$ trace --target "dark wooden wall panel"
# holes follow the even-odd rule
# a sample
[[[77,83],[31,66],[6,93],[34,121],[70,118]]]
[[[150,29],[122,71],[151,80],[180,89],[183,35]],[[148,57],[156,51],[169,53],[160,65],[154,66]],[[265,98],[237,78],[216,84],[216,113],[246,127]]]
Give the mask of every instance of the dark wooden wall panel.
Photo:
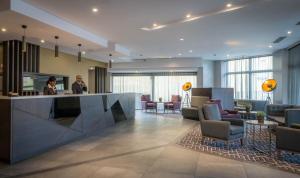
[[[105,68],[95,67],[95,93],[103,93],[107,92],[105,90],[106,86],[107,74],[107,69]]]
[[[27,43],[26,49],[27,47],[27,49],[25,53],[22,52],[22,42],[17,40],[10,40],[8,41],[4,41],[3,44],[3,95],[8,95],[9,92],[19,93],[21,95],[23,94],[22,90],[23,86],[22,87],[23,81],[23,72],[31,72],[35,73],[39,72],[40,48],[39,46],[33,44]]]

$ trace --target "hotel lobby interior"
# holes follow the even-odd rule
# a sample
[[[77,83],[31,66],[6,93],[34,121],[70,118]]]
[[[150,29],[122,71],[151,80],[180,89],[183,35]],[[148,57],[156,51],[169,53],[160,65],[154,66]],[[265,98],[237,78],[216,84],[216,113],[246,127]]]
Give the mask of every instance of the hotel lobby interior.
[[[300,178],[300,1],[296,0],[29,0],[0,0],[0,178],[164,178]]]

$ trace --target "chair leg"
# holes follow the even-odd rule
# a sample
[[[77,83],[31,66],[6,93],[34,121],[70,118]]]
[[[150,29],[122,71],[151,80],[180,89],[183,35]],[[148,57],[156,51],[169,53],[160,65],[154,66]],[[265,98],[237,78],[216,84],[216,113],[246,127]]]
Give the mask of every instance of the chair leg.
[[[229,151],[229,141],[225,141],[226,147]]]
[[[277,149],[276,153],[277,159],[280,159],[281,157],[281,150]]]
[[[201,142],[202,145],[204,145],[205,139],[205,137],[202,137]]]
[[[244,139],[242,138],[241,137],[240,142],[241,146],[245,145],[244,144]]]

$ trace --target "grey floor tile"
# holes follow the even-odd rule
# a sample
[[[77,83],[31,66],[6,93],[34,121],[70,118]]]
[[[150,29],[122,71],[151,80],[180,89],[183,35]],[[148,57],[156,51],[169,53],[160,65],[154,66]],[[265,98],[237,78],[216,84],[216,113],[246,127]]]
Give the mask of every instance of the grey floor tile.
[[[264,178],[295,178],[300,176],[258,165],[245,163],[208,154],[192,151],[181,147],[175,144],[178,139],[192,127],[200,122],[185,119],[179,114],[161,114],[145,113],[138,111],[135,120],[120,123],[113,127],[104,130],[98,133],[94,133],[91,137],[71,143],[30,159],[14,165],[0,164],[0,177],[7,176],[22,175],[19,177],[36,178],[66,178],[70,177],[91,178],[112,178],[116,177],[129,178],[189,178],[257,178],[255,177]]]

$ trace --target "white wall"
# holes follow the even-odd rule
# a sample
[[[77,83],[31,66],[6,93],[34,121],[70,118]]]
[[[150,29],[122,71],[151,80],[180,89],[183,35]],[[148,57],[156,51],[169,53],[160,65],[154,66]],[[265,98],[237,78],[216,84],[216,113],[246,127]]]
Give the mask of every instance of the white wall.
[[[193,71],[197,72],[198,68],[203,66],[203,62],[202,59],[198,58],[189,58],[181,59],[183,58],[179,59],[156,59],[138,60],[130,62],[114,63],[112,65],[112,69],[111,67],[110,72],[114,73],[115,72],[136,72],[134,71],[143,72],[147,72],[174,71]]]
[[[273,53],[273,70],[274,68],[273,78],[277,80],[278,84],[276,89],[273,94],[274,98],[274,103],[283,104],[287,104],[288,102],[288,50],[286,49],[281,49],[283,50],[279,50]]]
[[[214,76],[215,72],[214,65],[214,61],[210,61],[207,60],[203,61],[203,87],[205,88],[214,87]]]
[[[226,87],[226,80],[225,76],[226,70],[226,66],[224,61],[214,61],[214,72],[215,70],[214,79],[214,87],[220,88],[225,87]]]

